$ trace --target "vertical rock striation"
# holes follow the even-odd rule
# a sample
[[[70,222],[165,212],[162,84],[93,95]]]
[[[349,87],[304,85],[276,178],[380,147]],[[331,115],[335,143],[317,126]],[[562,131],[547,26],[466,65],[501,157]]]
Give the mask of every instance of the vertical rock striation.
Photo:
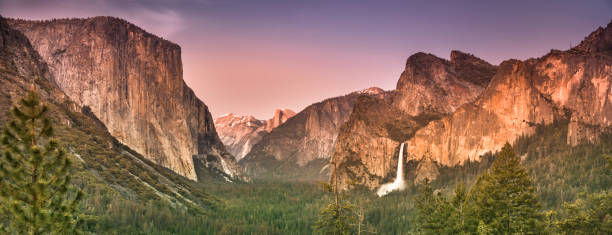
[[[519,136],[533,134],[537,125],[545,125],[561,119],[569,120],[567,143],[574,146],[582,141],[597,141],[598,135],[612,128],[612,21],[607,27],[598,29],[585,38],[578,46],[566,51],[553,50],[543,57],[523,61],[513,60],[505,61],[497,68],[475,57],[455,51],[451,53],[451,61],[446,61],[424,53],[418,53],[410,57],[399,81],[392,100],[386,101],[368,101],[358,104],[346,126],[342,128],[333,161],[340,165],[338,175],[374,189],[395,167],[388,152],[405,140],[409,160],[420,161],[416,174],[417,181],[435,176],[437,171],[433,165],[457,165],[469,160],[479,160],[484,153],[497,151],[507,142],[513,143]],[[437,118],[430,118],[409,126],[410,120],[428,112],[443,114]],[[403,135],[393,137],[390,133],[384,134],[385,128],[403,130]],[[389,122],[398,117],[405,120],[402,125]],[[373,107],[384,107],[388,111],[369,112]],[[371,108],[356,108],[369,103]]]
[[[438,119],[442,116],[451,113],[464,104],[472,102],[481,94],[498,68],[472,55],[457,51],[452,51],[449,61],[424,53],[417,53],[409,57],[395,89],[384,99],[360,99],[355,106],[350,119],[341,127],[332,162],[337,165],[338,175],[343,187],[349,187],[345,182],[350,181],[366,186],[372,189],[376,188],[395,173],[398,161],[394,158],[397,154],[399,144],[413,136],[416,131],[432,120]]]
[[[407,142],[409,152],[414,159],[419,159],[427,152],[431,153],[433,158],[441,164],[450,165],[460,164],[467,160],[478,160],[485,152],[498,150],[507,142],[513,143],[520,135],[532,135],[536,125],[550,124],[557,119],[570,119],[567,144],[575,145],[582,141],[595,141],[600,134],[611,126],[612,112],[612,22],[605,29],[601,28],[589,35],[580,45],[567,51],[553,50],[543,57],[524,61],[510,60],[502,63],[498,72],[482,95],[473,103],[463,106],[450,116],[431,123],[416,133],[414,137]]]
[[[219,170],[231,176],[241,175],[233,157],[226,152],[215,130],[213,120],[206,105],[198,99],[182,78],[181,50],[179,46],[149,33],[123,20],[110,17],[95,17],[87,19],[73,19],[41,21],[10,20],[11,26],[24,33],[49,67],[55,82],[67,95],[79,105],[90,107],[94,114],[106,125],[113,136],[152,161],[191,179],[197,179],[194,159],[205,161],[211,157],[218,163]]]
[[[340,126],[349,118],[355,102],[359,96],[384,97],[388,93],[379,88],[374,87],[359,91],[343,96],[329,99],[309,106],[263,137],[261,141],[255,145],[245,158],[239,162],[246,169],[249,174],[256,176],[268,175],[279,176],[311,177],[320,178],[326,174],[325,169],[333,152]]]

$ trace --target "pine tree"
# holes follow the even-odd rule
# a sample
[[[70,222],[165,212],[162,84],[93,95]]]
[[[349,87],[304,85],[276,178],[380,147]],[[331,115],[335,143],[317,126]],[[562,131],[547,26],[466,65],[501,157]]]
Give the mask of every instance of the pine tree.
[[[612,191],[607,189],[600,192],[587,194],[584,198],[580,198],[571,203],[565,203],[557,216],[557,221],[554,222],[553,227],[557,228],[561,234],[612,234]],[[608,163],[608,167],[612,170],[612,159],[609,155],[604,155]]]
[[[49,107],[41,103],[38,94],[31,90],[27,96],[19,101],[20,105],[12,108],[13,120],[9,122],[3,130],[1,139],[0,176],[0,213],[5,215],[4,221],[0,221],[4,232],[8,234],[57,234],[76,233],[75,227],[77,223],[76,213],[77,205],[82,196],[81,191],[70,186],[70,162],[64,151],[53,138],[53,128],[50,120],[46,116]]]
[[[449,219],[453,225],[452,234],[468,234],[465,220],[465,216],[467,193],[465,185],[463,183],[459,183],[455,189],[453,198],[451,199],[451,203],[453,211],[452,215]]]
[[[314,228],[319,234],[329,234],[338,235],[353,234],[355,229],[354,226],[357,222],[354,211],[354,206],[348,201],[348,194],[339,191],[337,183],[336,170],[334,164],[334,185],[327,183],[322,184],[324,190],[328,192],[333,197],[330,203],[320,210],[318,220]]]
[[[520,158],[516,156],[510,144],[506,143],[491,166],[490,173],[482,176],[474,186],[472,215],[479,221],[485,224],[478,225],[479,230],[483,227],[491,228],[494,234],[537,234],[542,232],[543,228],[543,217],[540,211],[540,206],[535,194],[534,184],[527,172],[520,164]]]
[[[420,191],[415,200],[415,207],[417,210],[417,218],[418,232],[422,234],[466,234],[464,226],[463,209],[466,196],[465,187],[463,184],[459,184],[455,189],[455,193],[450,202],[440,193],[435,194],[427,179],[426,179],[419,189]]]

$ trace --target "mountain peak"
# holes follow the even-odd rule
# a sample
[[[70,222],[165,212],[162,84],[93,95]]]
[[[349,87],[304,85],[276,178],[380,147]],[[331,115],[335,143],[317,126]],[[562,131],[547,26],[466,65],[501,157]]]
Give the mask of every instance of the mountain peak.
[[[467,53],[457,50],[452,50],[450,54],[450,59],[451,63],[460,64],[464,64],[468,63],[473,64],[485,64],[491,66],[489,63],[480,58],[473,55],[474,54]]]
[[[275,128],[286,122],[289,118],[293,117],[296,113],[289,109],[284,109],[286,108],[282,109],[276,109],[274,115],[271,119],[267,121],[266,130],[268,132],[270,132]]]
[[[590,53],[593,52],[603,52],[612,50],[612,21],[604,28],[600,27],[590,34],[577,46],[573,48],[573,49]]]
[[[445,60],[436,56],[432,54],[421,52],[417,52],[409,57],[407,60],[406,65],[406,69],[410,68],[411,67],[425,67],[434,63],[440,63],[444,61],[446,61]]]
[[[385,92],[386,91],[378,87],[370,87],[368,88],[354,92],[355,93],[367,95],[376,95],[381,94]]]

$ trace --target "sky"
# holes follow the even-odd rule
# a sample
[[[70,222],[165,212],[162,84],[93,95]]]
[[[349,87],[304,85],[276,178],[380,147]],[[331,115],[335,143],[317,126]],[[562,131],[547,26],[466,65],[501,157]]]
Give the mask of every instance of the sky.
[[[207,105],[214,117],[229,113],[254,116],[260,119],[271,118],[275,109],[286,108],[299,111],[311,104],[329,98],[374,86],[389,90],[394,89],[408,57],[417,52],[426,52],[448,59],[451,50],[456,49],[473,54],[493,64],[509,59],[524,59],[541,56],[554,48],[564,50],[578,43],[597,27],[607,25],[612,19],[612,0],[564,1],[543,0],[537,1],[516,0],[512,1],[433,1],[293,0],[139,0],[0,0],[0,14],[6,17],[29,19],[45,19],[74,17],[113,16],[125,19],[152,33],[181,45],[184,80]]]

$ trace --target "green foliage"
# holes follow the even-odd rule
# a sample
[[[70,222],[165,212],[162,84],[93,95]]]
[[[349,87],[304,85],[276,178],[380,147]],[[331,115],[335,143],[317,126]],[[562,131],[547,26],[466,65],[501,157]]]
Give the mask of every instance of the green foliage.
[[[563,208],[557,212],[553,211],[549,212],[551,219],[549,222],[550,229],[561,234],[612,234],[612,192],[608,189],[597,193],[591,193],[577,199],[571,203],[564,203]],[[607,155],[604,156],[608,161],[608,167],[612,172],[612,159]]]
[[[580,198],[571,203],[565,203],[563,208],[557,216],[557,220],[553,222],[555,223],[552,227],[562,234],[612,234],[612,193],[607,191],[587,195],[585,199]]]
[[[533,184],[526,170],[521,167],[520,160],[515,154],[511,146],[507,143],[496,156],[489,173],[483,173],[472,187],[468,196],[464,185],[459,183],[450,202],[440,192],[435,195],[427,180],[422,187],[420,195],[416,198],[416,206],[418,213],[418,222],[419,232],[424,234],[537,234],[543,230],[543,218],[540,211]]]
[[[4,232],[11,234],[39,234],[76,233],[75,228],[77,224],[76,210],[82,195],[81,191],[70,186],[70,170],[71,164],[64,151],[53,137],[53,128],[51,122],[46,116],[49,109],[46,105],[41,104],[39,97],[34,91],[30,91],[25,98],[20,100],[20,106],[12,107],[13,120],[8,123],[2,133],[2,156],[0,160],[0,212],[5,215],[0,222],[3,226]]]
[[[350,203],[347,192],[339,192],[337,185],[333,186],[328,183],[322,183],[322,187],[329,195],[328,199],[329,203],[320,210],[318,219],[314,228],[318,234],[342,235],[351,234],[355,231],[354,225],[357,223],[357,219],[354,213],[354,205]]]
[[[479,184],[475,186],[474,197],[476,200],[468,203],[472,208],[471,215],[484,222],[486,225],[491,227],[496,234],[534,234],[542,230],[543,217],[540,212],[540,206],[535,193],[534,183],[530,178],[527,172],[521,165],[520,158],[516,156],[511,145],[507,143],[497,155],[491,167],[490,174],[485,174]]]
[[[422,234],[455,234],[456,232],[458,221],[457,211],[453,203],[451,203],[440,193],[435,194],[427,179],[426,179],[424,183],[419,189],[420,193],[415,199],[415,206],[417,210],[418,232]],[[453,201],[462,199],[454,199]]]

